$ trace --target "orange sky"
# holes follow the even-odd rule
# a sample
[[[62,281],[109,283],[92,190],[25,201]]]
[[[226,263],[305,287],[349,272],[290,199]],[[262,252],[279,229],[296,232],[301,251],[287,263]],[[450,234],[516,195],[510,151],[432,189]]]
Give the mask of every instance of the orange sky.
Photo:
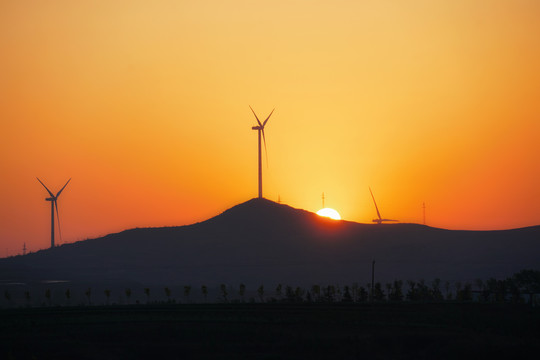
[[[3,202],[0,212],[0,255],[20,253],[24,242],[31,251],[49,247],[50,210],[45,191],[34,177],[38,176],[55,192],[70,178],[74,178],[59,200],[63,242],[72,242],[134,227],[181,225],[203,220],[257,195],[257,134],[250,127],[256,125],[248,104],[264,119],[274,106],[276,110],[266,128],[269,164],[264,166],[264,197],[315,212],[321,207],[321,192],[326,192],[326,205],[338,210],[344,219],[368,223],[376,214],[367,188],[371,185],[383,216],[407,222],[422,222],[422,202],[426,201],[428,225],[453,229],[501,229],[540,224],[540,1],[481,0],[425,1],[208,0],[192,1],[31,1],[0,1],[0,182]]]

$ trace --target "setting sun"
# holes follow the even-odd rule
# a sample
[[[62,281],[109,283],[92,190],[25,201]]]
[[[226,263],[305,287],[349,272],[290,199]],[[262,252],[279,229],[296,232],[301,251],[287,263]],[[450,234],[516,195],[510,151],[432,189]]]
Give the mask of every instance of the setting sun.
[[[318,211],[317,210],[317,215],[330,218],[334,220],[341,220],[341,217],[339,213],[335,210],[331,208],[324,208]]]

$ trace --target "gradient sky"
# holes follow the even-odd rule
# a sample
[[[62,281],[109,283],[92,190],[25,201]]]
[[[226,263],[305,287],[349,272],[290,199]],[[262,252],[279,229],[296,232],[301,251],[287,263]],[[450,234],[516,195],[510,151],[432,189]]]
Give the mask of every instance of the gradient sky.
[[[0,255],[21,253],[24,241],[32,252],[50,246],[50,206],[36,175],[56,193],[69,177],[73,178],[59,200],[63,242],[73,242],[135,227],[182,225],[204,220],[257,195],[257,133],[250,128],[256,124],[248,104],[264,119],[274,106],[276,110],[266,128],[269,164],[264,166],[264,197],[314,212],[321,208],[321,192],[326,193],[326,205],[339,211],[343,219],[368,223],[376,215],[368,189],[371,185],[383,217],[422,223],[422,202],[426,203],[427,224],[450,229],[504,229],[540,224],[540,1],[455,0],[449,1],[348,0],[320,1],[313,0],[81,1],[45,1],[1,0],[0,5],[0,181],[3,202],[0,212]]]

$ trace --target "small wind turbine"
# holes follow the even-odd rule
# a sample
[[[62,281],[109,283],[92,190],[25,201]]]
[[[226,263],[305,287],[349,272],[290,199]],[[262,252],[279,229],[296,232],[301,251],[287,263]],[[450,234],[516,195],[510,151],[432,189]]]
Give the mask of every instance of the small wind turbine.
[[[266,145],[264,130],[266,124],[268,120],[274,111],[274,108],[263,123],[260,122],[256,114],[253,109],[249,106],[251,110],[255,116],[259,126],[252,126],[252,130],[258,130],[258,197],[262,199],[262,165],[261,132],[264,143],[265,151],[267,163],[268,165],[268,159]]]
[[[378,219],[374,219],[371,221],[378,224],[382,224],[384,222],[396,222],[399,220],[387,219],[382,219],[379,211],[375,200],[372,191],[370,187],[369,189],[374,202],[378,217]]]
[[[43,186],[47,191],[49,193],[50,197],[45,199],[46,201],[50,201],[51,203],[51,248],[54,248],[55,245],[54,240],[55,236],[54,227],[54,217],[55,207],[56,209],[56,216],[57,218],[60,237],[61,238],[60,222],[59,217],[57,201],[58,198],[64,189],[68,184],[70,182],[71,178],[70,178],[57,194],[55,195],[50,191],[40,179],[36,177],[37,179]]]

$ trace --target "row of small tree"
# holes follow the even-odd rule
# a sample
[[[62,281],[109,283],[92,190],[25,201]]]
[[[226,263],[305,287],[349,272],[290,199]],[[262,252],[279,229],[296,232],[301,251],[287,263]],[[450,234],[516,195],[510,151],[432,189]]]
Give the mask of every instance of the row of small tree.
[[[45,304],[50,306],[52,303],[52,293],[51,289],[46,289],[44,292]],[[85,298],[87,299],[87,304],[92,304],[92,296],[95,295],[91,287],[84,291]],[[67,306],[71,304],[72,296],[72,292],[69,288],[64,291]],[[164,291],[169,303],[176,302],[171,298],[172,294],[171,289],[165,286]],[[123,291],[128,303],[129,303],[133,293],[131,288],[127,288]],[[31,304],[32,298],[30,291],[26,290],[23,295],[27,304]],[[107,300],[106,302],[107,306],[110,302],[110,298],[112,294],[112,290],[107,288],[103,292]],[[184,297],[189,300],[191,290],[191,286],[184,286]],[[10,291],[6,290],[4,292],[4,297],[8,302],[12,302],[12,296]],[[151,296],[150,288],[144,288],[143,291],[147,299],[147,303],[150,303],[150,294]],[[207,287],[203,285],[202,290],[203,294],[207,295]]]
[[[357,283],[342,287],[334,285],[321,286],[316,284],[307,290],[300,287],[285,286],[278,284],[274,291],[274,296],[265,298],[265,290],[263,284],[257,288],[257,294],[260,302],[270,301],[299,302],[397,302],[405,301],[418,302],[431,302],[454,301],[462,302],[476,300],[482,302],[506,302],[519,303],[527,300],[532,303],[534,294],[540,294],[540,271],[530,270],[522,270],[509,278],[501,280],[492,278],[484,282],[480,278],[474,282],[475,291],[472,283],[466,282],[456,282],[452,285],[449,281],[442,283],[440,279],[434,279],[429,285],[423,280],[406,282],[407,290],[404,290],[404,284],[402,280],[396,280],[383,286],[380,282],[371,283],[361,286]],[[228,290],[226,284],[221,284],[220,288],[222,301],[228,301]],[[237,292],[242,302],[246,291],[245,285],[241,284]]]
[[[424,280],[404,282],[400,279],[383,285],[379,282],[362,286],[357,283],[347,286],[329,285],[323,286],[316,284],[307,289],[300,287],[279,284],[273,289],[268,292],[262,284],[250,294],[249,302],[324,303],[344,302],[348,303],[383,302],[400,302],[404,301],[417,302],[467,301],[494,302],[505,302],[518,303],[527,301],[533,304],[534,294],[540,294],[540,271],[530,270],[523,270],[504,280],[490,279],[486,281],[476,280],[474,284],[457,282],[453,284],[447,281],[442,283],[440,279],[435,279],[428,284]],[[245,284],[240,284],[237,290],[223,284],[219,285],[219,300],[223,302],[245,302],[247,288]],[[191,302],[192,286],[187,285],[183,287],[183,299],[177,299],[173,297],[173,292],[168,286],[163,289],[167,303],[174,303],[178,301]],[[209,288],[203,284],[200,288],[200,294],[204,302],[208,301]],[[44,291],[45,304],[51,306],[52,302],[52,293],[50,289]],[[87,304],[92,304],[93,289],[89,288],[84,292]],[[130,305],[133,292],[131,288],[126,288],[124,292],[125,298]],[[67,289],[64,293],[67,305],[71,305],[72,297],[71,289]],[[112,289],[105,289],[103,293],[106,299],[106,305],[110,304]],[[151,303],[151,288],[143,288],[147,303]],[[31,304],[32,296],[28,290],[23,293],[27,304]],[[4,296],[7,301],[11,303],[11,293],[5,289]]]

